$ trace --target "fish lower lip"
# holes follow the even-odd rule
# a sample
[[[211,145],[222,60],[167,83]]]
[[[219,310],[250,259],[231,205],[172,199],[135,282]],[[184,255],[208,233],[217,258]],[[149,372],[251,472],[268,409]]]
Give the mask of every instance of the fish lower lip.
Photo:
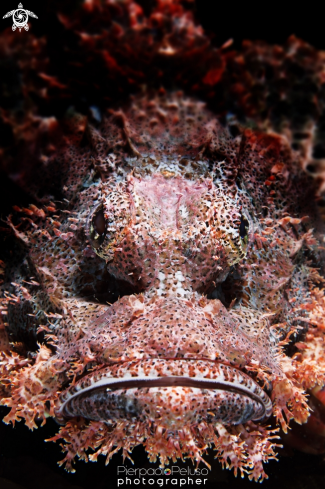
[[[146,397],[155,396],[158,391],[178,389],[187,393],[189,388],[199,397],[202,390],[209,399],[210,406],[220,403],[221,399],[228,395],[228,401],[222,409],[237,410],[239,422],[244,422],[250,419],[254,421],[262,421],[270,416],[272,412],[272,404],[270,398],[252,378],[233,367],[211,361],[199,360],[180,360],[149,359],[136,362],[128,362],[104,368],[85,377],[61,395],[61,404],[56,414],[58,420],[80,415],[90,419],[116,418],[119,404],[121,413],[132,415],[135,411],[139,410],[138,401],[144,391]],[[246,414],[242,414],[242,418],[249,417],[241,421],[240,409],[245,410]],[[96,411],[99,405],[101,413],[106,412],[105,417]],[[135,402],[133,395],[135,391],[139,393]],[[137,409],[133,406],[136,401]],[[207,411],[211,412],[211,406]]]

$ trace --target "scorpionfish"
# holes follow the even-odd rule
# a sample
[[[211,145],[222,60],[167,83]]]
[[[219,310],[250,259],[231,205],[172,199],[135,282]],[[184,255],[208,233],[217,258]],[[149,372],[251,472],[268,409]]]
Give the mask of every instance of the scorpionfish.
[[[70,112],[71,133],[39,170],[38,186],[61,188],[56,200],[49,194],[27,208],[17,207],[7,222],[14,244],[6,263],[1,304],[4,321],[2,332],[1,373],[2,404],[12,409],[4,419],[6,423],[24,420],[29,429],[53,416],[62,426],[52,440],[61,440],[66,454],[62,462],[71,471],[75,457],[94,461],[101,453],[109,460],[120,448],[127,457],[135,446],[143,445],[151,461],[159,459],[162,466],[183,457],[201,462],[207,449],[213,446],[222,465],[256,480],[267,478],[262,463],[275,458],[279,431],[286,433],[291,420],[307,426],[310,413],[307,391],[324,401],[325,368],[324,349],[324,297],[320,267],[324,259],[321,243],[325,230],[317,204],[319,182],[307,173],[301,153],[293,148],[288,135],[242,125],[231,115],[226,121],[197,97],[173,90],[150,90],[145,87],[92,121]]]

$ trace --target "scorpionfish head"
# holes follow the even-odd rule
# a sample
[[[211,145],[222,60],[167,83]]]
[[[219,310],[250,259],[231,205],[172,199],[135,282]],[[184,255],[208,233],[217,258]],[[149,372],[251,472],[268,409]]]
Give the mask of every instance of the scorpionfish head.
[[[250,362],[251,357],[272,367],[272,342],[269,337],[266,321],[255,317],[248,309],[235,312],[228,311],[219,299],[208,299],[203,295],[225,280],[231,268],[244,257],[248,242],[250,216],[243,213],[236,194],[225,194],[222,184],[215,184],[211,178],[190,179],[177,172],[158,171],[150,175],[135,176],[132,172],[119,184],[109,182],[102,186],[102,199],[90,214],[88,221],[88,235],[94,251],[107,262],[109,271],[117,277],[132,283],[142,293],[122,298],[94,321],[88,333],[77,342],[78,354],[85,357],[91,353],[101,367],[82,379],[62,395],[59,416],[66,417],[80,415],[89,419],[108,422],[127,421],[131,423],[139,422],[167,432],[180,433],[185,426],[197,425],[202,421],[209,423],[237,424],[252,420],[262,420],[270,415],[272,407],[269,397],[257,383],[241,369]]]

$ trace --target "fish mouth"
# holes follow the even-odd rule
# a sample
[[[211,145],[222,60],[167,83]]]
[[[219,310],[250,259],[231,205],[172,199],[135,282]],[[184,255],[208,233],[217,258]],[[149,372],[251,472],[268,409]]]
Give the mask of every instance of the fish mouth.
[[[118,364],[103,368],[88,375],[62,393],[56,415],[57,421],[62,422],[71,417],[80,416],[93,420],[108,422],[126,419],[136,421],[155,421],[172,426],[186,422],[197,423],[201,421],[212,422],[220,422],[224,424],[240,424],[250,420],[261,422],[267,419],[272,413],[272,402],[264,390],[248,375],[234,367],[208,360],[178,359],[149,359]]]

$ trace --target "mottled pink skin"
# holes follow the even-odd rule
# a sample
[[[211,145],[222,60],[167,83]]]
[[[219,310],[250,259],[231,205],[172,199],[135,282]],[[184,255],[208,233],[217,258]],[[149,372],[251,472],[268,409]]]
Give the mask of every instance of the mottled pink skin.
[[[11,333],[19,336],[27,308],[33,318],[25,327],[31,336],[37,330],[48,333],[45,338],[52,350],[44,345],[35,359],[25,368],[24,358],[6,357],[2,377],[11,381],[11,396],[4,403],[13,408],[6,421],[24,418],[30,427],[35,427],[35,418],[45,419],[49,413],[65,424],[55,439],[63,438],[66,442],[68,469],[76,455],[86,458],[87,447],[95,449],[94,460],[99,453],[112,454],[114,445],[128,451],[138,444],[144,444],[152,461],[159,455],[163,463],[184,455],[199,461],[205,449],[213,443],[223,463],[247,472],[255,462],[253,478],[265,477],[261,462],[274,457],[272,435],[260,424],[270,415],[270,395],[274,404],[273,413],[285,431],[291,418],[304,423],[309,415],[304,390],[287,368],[293,362],[281,349],[297,331],[298,320],[302,319],[312,273],[306,267],[304,247],[314,253],[312,232],[304,217],[312,203],[304,200],[301,170],[283,138],[244,131],[235,139],[201,103],[178,94],[135,97],[123,111],[111,113],[98,128],[88,127],[86,133],[89,145],[73,146],[63,152],[61,164],[67,178],[65,190],[69,205],[46,220],[35,213],[34,221],[23,229],[10,224],[17,237],[29,245],[29,266],[40,285],[26,285],[21,269],[15,269],[15,286],[19,302],[8,298]],[[128,379],[144,381],[161,377],[177,381],[174,385],[127,386]],[[113,278],[120,280],[123,297],[108,305]],[[187,382],[204,378],[219,382],[217,389]],[[113,377],[123,381],[123,388],[114,391],[105,387]],[[284,194],[291,184],[295,191]],[[297,197],[301,208],[295,211]],[[227,380],[221,371],[226,368]]]
[[[91,361],[101,365],[127,362],[131,360],[156,359],[160,358],[174,360],[181,359],[212,360],[242,368],[254,361],[254,367],[263,366],[278,376],[283,374],[274,357],[275,343],[269,336],[267,322],[254,311],[241,308],[238,315],[235,310],[228,312],[219,299],[207,300],[201,294],[224,280],[232,266],[244,257],[248,239],[240,238],[240,215],[237,195],[220,196],[220,190],[211,178],[194,179],[184,178],[182,170],[177,170],[177,157],[174,172],[156,171],[151,175],[136,177],[128,174],[120,186],[102,185],[102,200],[91,213],[88,226],[89,239],[97,254],[107,261],[108,268],[118,277],[136,284],[140,281],[143,295],[122,298],[100,317],[83,328],[83,335],[70,346],[65,346],[61,356],[62,360],[76,357],[86,363]],[[238,401],[232,401],[233,394],[228,392],[227,422],[231,424],[233,409],[236,424],[247,420],[247,413],[242,419],[238,418]],[[93,402],[88,409],[90,419],[98,419],[97,408]],[[198,422],[198,414],[192,406],[192,423]],[[251,330],[252,319],[258,325],[259,334]],[[182,428],[184,421],[180,415],[178,419],[178,429]],[[140,415],[144,407],[137,407],[135,417]],[[71,411],[75,416],[82,413],[77,408]],[[145,395],[147,401],[152,397],[150,391]],[[249,419],[255,417],[253,409]],[[210,411],[207,406],[205,416]],[[151,170],[148,163],[146,171]]]

